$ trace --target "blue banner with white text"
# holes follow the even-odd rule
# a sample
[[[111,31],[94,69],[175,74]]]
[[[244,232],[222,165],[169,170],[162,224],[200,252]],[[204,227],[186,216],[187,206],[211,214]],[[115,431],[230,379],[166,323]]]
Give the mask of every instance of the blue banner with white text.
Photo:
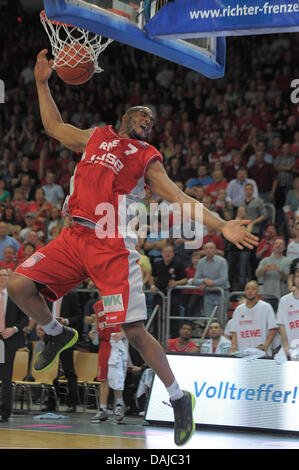
[[[299,31],[299,4],[298,0],[177,0],[165,4],[145,26],[145,30],[150,37],[186,38],[243,35],[261,34],[283,32],[294,32]]]

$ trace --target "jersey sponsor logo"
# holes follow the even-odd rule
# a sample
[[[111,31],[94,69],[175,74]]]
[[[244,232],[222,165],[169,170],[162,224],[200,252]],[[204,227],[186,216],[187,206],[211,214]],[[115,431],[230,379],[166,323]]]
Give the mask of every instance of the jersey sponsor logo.
[[[299,309],[294,309],[296,310],[288,310],[288,315],[297,314],[299,313]],[[289,305],[289,308],[294,308],[294,307],[293,305]]]
[[[31,268],[38,262],[42,259],[46,257],[45,256],[43,253],[37,252],[36,252],[20,265],[26,269]]]
[[[297,320],[289,322],[290,329],[292,329],[299,328],[299,320]]]
[[[116,316],[109,316],[109,321],[118,320],[118,317]]]
[[[90,159],[89,163],[98,163],[113,170],[115,174],[118,174],[124,166],[122,162],[118,159],[118,157],[113,154],[109,152],[108,152],[101,155],[95,155],[97,154],[92,155],[91,159]]]
[[[118,143],[119,145],[120,140],[115,139],[115,140],[108,142],[103,141],[99,147],[99,148],[104,150],[109,151],[113,148],[117,147]]]
[[[254,321],[249,319],[247,320],[240,320],[239,323],[240,325],[249,324],[250,324]]]
[[[260,337],[261,337],[261,330],[259,329],[255,330],[249,330],[241,331],[241,337],[243,338]]]
[[[109,313],[110,312],[116,312],[124,310],[124,308],[122,294],[116,294],[112,295],[104,296],[102,298],[105,312]]]

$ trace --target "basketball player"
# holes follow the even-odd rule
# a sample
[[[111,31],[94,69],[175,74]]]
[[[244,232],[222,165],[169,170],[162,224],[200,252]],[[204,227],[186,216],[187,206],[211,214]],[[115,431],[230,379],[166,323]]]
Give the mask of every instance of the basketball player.
[[[297,259],[297,264],[293,268],[293,288],[290,293],[281,297],[279,303],[277,313],[277,323],[281,335],[282,345],[287,356],[290,357],[292,349],[297,349],[299,342],[299,268],[298,257]]]
[[[51,339],[43,353],[38,356],[34,366],[36,371],[49,368],[60,352],[74,344],[77,339],[77,332],[60,324],[53,318],[40,293],[51,300],[56,300],[89,276],[101,292],[108,324],[120,323],[128,339],[166,386],[174,410],[175,424],[175,443],[182,446],[190,438],[195,428],[192,413],[196,400],[191,393],[181,390],[175,379],[162,347],[145,329],[146,307],[142,286],[142,273],[138,263],[139,256],[135,248],[138,237],[122,236],[121,228],[117,225],[115,237],[99,238],[96,230],[100,203],[111,203],[115,210],[115,221],[122,221],[122,209],[118,202],[118,196],[130,202],[144,197],[146,183],[155,194],[172,203],[188,203],[192,205],[192,217],[195,218],[195,206],[200,203],[186,195],[169,179],[162,164],[162,156],[155,148],[145,142],[151,132],[154,121],[152,110],[143,106],[130,108],[123,117],[121,127],[117,133],[113,126],[83,130],[64,123],[53,99],[48,84],[54,62],[46,59],[47,50],[42,50],[37,57],[35,75],[42,121],[47,134],[58,140],[69,149],[83,154],[70,183],[70,195],[64,203],[74,223],[73,227],[64,228],[60,235],[19,266],[9,281],[9,294],[15,302],[26,314],[40,323]],[[221,232],[229,240],[238,246],[252,248],[258,243],[258,239],[241,227],[251,221],[223,221],[203,207],[203,223]]]
[[[271,345],[277,332],[277,328],[275,319],[275,315],[272,306],[268,303],[259,299],[259,288],[256,281],[249,281],[245,286],[245,295],[246,301],[237,306],[233,314],[232,321],[230,329],[232,333],[231,347],[230,352],[234,352],[238,350],[242,351],[248,348],[255,348],[263,350],[268,356],[272,357],[272,350]]]

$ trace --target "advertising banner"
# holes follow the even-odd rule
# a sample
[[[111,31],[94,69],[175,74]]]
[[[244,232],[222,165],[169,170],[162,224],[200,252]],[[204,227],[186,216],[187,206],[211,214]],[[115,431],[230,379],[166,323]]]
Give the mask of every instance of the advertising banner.
[[[277,364],[274,360],[260,359],[251,362],[244,359],[226,357],[167,355],[169,362],[182,389],[188,390],[194,394],[196,401],[194,414],[196,424],[257,428],[292,431],[299,431],[299,363],[295,361],[289,361],[281,365]],[[145,417],[146,421],[173,422],[173,411],[169,403],[169,396],[162,382],[155,376]]]
[[[150,37],[171,38],[185,38],[223,36],[263,34],[281,32],[294,32],[299,31],[299,5],[298,0],[273,0],[269,1],[263,0],[176,0],[163,6],[145,26],[145,30]]]

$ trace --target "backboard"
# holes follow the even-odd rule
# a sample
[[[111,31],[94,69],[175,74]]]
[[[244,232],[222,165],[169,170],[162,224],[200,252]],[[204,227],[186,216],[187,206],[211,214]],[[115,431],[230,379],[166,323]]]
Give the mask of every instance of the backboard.
[[[103,36],[145,51],[182,65],[210,78],[218,78],[223,77],[225,68],[225,57],[226,53],[225,38],[221,37],[206,38],[193,38],[183,39],[179,38],[165,39],[149,37],[144,28],[147,22],[154,16],[161,5],[168,3],[164,0],[131,0],[44,0],[46,14],[49,19],[74,25]]]

